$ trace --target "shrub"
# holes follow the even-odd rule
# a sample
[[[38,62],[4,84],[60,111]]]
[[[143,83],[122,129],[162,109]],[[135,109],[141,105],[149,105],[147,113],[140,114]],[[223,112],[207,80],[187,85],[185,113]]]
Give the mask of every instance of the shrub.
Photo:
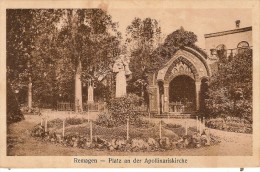
[[[86,120],[88,119],[80,118],[66,118],[66,123],[70,125],[77,125],[81,124],[88,121]]]
[[[237,117],[229,117],[225,119],[221,118],[218,118],[207,120],[205,124],[206,126],[211,128],[223,130],[228,131],[244,133],[252,133],[252,123],[251,125],[250,121],[246,121],[245,119],[241,119]]]
[[[12,90],[10,85],[8,83],[7,85],[7,122],[8,124],[18,122],[24,119],[24,117],[20,109],[20,107],[17,100],[15,96],[15,94]]]
[[[96,119],[96,124],[104,127],[110,127],[108,128],[113,127],[115,126],[115,122],[109,114],[105,112],[104,112],[100,114],[99,113],[97,120]]]
[[[48,127],[53,128],[58,128],[62,127],[63,123],[64,122],[60,119],[55,119],[48,121],[48,125],[47,123]]]
[[[115,122],[116,125],[121,124],[125,124],[127,120],[126,120],[128,117],[131,123],[135,121],[139,118],[139,114],[135,109],[136,106],[140,106],[142,100],[143,99],[134,94],[130,94],[126,96],[119,98],[112,98],[108,104],[108,109],[110,113],[112,118]]]
[[[155,124],[150,122],[149,120],[145,120],[140,118],[138,118],[134,121],[135,122],[131,124],[139,128],[148,128],[156,126],[155,125]]]
[[[183,127],[179,124],[175,124],[169,123],[165,123],[165,127],[168,128],[178,128]]]
[[[30,108],[26,106],[27,107],[22,107],[21,110],[23,114],[37,115],[41,115],[40,109],[38,107]]]
[[[241,53],[236,54],[234,58],[230,59],[229,61],[221,60],[217,63],[218,69],[211,77],[209,81],[209,87],[208,91],[207,96],[208,97],[205,102],[206,108],[206,113],[211,117],[216,117],[220,116],[225,117],[229,116],[243,118],[247,120],[252,122],[252,56],[252,50],[248,50]]]

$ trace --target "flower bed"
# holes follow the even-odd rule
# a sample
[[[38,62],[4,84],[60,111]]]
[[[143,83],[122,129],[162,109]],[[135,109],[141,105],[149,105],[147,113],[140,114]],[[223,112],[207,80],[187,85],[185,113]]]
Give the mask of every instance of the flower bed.
[[[221,118],[218,118],[206,120],[206,121],[205,125],[210,128],[212,128],[226,131],[242,133],[252,133],[252,124],[245,120],[241,120],[238,118],[232,118],[230,117],[225,119]]]
[[[44,131],[44,127],[38,124],[32,131],[32,136],[39,140],[63,146],[72,147],[76,147],[86,149],[95,149],[117,151],[161,151],[174,149],[195,148],[213,145],[219,143],[218,139],[214,137],[206,130],[201,134],[197,133],[195,128],[188,128],[188,135],[185,135],[185,128],[180,125],[162,123],[161,128],[161,139],[160,134],[159,124],[149,124],[145,122],[145,127],[133,125],[129,125],[129,140],[126,139],[127,131],[126,125],[114,127],[106,127],[98,125],[94,121],[92,124],[92,140],[90,140],[90,124],[86,121],[78,119],[69,119],[70,123],[66,121],[65,136],[62,138],[62,120],[56,119],[49,122],[49,128],[47,132]]]

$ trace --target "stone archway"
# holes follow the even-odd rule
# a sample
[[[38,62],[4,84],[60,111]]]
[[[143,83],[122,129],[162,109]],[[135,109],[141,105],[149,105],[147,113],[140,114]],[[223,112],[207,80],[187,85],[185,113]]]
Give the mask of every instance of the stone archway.
[[[190,109],[189,112],[199,110],[200,96],[200,76],[198,70],[192,62],[186,58],[182,56],[179,56],[170,64],[166,71],[164,78],[164,94],[166,98],[165,97],[164,106],[164,112],[184,112],[186,108],[187,109]],[[170,84],[177,76],[177,78],[180,76],[184,76],[188,77],[193,80],[191,84],[195,87],[191,87],[196,91],[194,92],[192,97],[195,98],[191,101],[190,99],[189,102],[191,103],[191,107],[188,107],[188,104],[184,104],[184,101],[175,102],[175,103],[170,101],[170,97],[172,89],[171,90]],[[184,88],[180,86],[180,88],[182,88],[183,89]],[[185,84],[184,83],[185,81],[181,83]],[[176,109],[177,111],[173,110]],[[188,81],[187,79],[186,82]]]
[[[175,83],[185,85],[188,81],[188,85],[192,82],[193,88],[189,88],[196,92],[192,94],[192,102],[194,111],[198,111],[200,108],[200,103],[205,103],[200,99],[201,93],[201,82],[202,78],[207,78],[211,76],[211,71],[207,63],[207,58],[202,54],[196,50],[191,48],[184,48],[186,49],[181,49],[176,52],[175,53],[168,62],[164,64],[162,68],[151,75],[151,83],[154,83],[150,87],[151,92],[150,107],[152,111],[157,111],[158,114],[167,113],[171,111],[170,103],[174,101],[173,95],[174,90],[172,90],[173,85],[171,84],[172,80],[174,84],[175,77],[176,78],[182,78],[183,82],[180,81]],[[180,77],[184,75],[186,77]],[[190,80],[186,78],[192,79]]]

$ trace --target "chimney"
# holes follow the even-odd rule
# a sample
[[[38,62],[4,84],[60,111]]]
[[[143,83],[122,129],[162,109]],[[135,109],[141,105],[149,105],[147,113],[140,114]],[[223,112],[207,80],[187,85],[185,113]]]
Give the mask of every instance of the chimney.
[[[236,20],[235,22],[236,24],[236,28],[239,28],[240,26],[240,20]]]

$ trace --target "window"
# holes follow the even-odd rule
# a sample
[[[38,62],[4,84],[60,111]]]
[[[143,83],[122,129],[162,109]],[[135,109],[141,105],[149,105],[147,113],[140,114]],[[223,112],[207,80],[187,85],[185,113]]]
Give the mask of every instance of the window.
[[[241,41],[243,42],[240,42],[237,46],[238,53],[242,53],[249,49],[249,43],[245,41]]]

